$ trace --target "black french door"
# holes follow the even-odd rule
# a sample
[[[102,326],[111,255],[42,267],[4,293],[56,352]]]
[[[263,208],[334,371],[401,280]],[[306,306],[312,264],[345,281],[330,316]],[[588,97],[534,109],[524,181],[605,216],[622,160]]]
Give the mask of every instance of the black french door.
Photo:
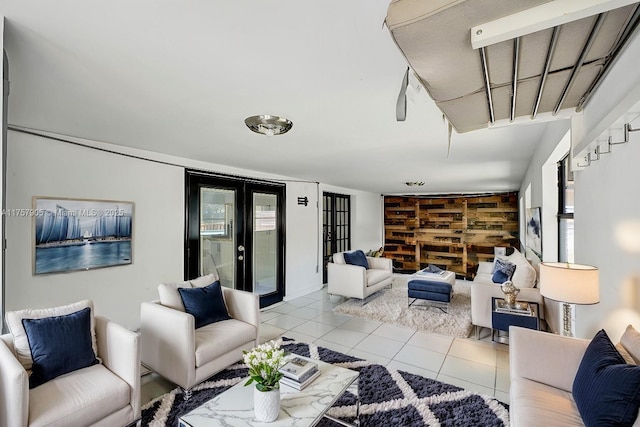
[[[350,196],[327,192],[323,192],[323,283],[327,283],[327,265],[332,255],[337,252],[347,251],[351,249],[350,238]]]
[[[217,273],[223,286],[260,294],[260,306],[264,307],[283,300],[284,295],[285,231],[285,188],[284,184],[216,175],[186,170],[186,197],[187,213],[185,255],[185,279],[191,279],[204,274]]]

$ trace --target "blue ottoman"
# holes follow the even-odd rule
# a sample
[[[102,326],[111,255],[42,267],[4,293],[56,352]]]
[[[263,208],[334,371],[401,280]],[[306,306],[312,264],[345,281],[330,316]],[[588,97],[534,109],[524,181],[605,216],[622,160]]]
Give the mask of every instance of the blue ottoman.
[[[413,279],[408,282],[408,306],[411,306],[417,299],[428,301],[441,310],[446,313],[446,311],[453,295],[453,288],[451,284],[441,280],[417,279]]]

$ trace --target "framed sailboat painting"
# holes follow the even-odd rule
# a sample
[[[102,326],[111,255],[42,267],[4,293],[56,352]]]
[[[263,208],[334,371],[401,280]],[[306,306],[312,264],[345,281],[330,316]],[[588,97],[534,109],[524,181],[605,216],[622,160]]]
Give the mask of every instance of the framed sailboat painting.
[[[33,269],[34,275],[58,273],[132,264],[132,254],[134,214],[134,203],[123,201],[80,199],[41,197],[35,196],[33,200]]]

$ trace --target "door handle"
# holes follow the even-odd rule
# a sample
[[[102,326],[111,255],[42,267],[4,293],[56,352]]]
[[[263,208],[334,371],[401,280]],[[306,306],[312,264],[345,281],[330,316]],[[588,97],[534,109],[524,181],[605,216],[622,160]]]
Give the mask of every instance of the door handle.
[[[244,259],[243,255],[239,255],[238,257],[238,261],[239,259],[240,261],[244,260]]]
[[[243,252],[245,249],[243,245],[239,245],[241,246],[238,246],[238,250],[239,252]]]

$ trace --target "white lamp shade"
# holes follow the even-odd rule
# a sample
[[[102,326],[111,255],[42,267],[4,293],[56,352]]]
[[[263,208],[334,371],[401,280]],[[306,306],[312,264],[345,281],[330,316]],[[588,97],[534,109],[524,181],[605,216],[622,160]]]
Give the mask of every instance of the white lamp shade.
[[[599,302],[599,273],[596,267],[578,264],[558,263],[541,263],[539,280],[540,286],[540,291],[543,296],[557,301],[575,304],[595,304]]]

